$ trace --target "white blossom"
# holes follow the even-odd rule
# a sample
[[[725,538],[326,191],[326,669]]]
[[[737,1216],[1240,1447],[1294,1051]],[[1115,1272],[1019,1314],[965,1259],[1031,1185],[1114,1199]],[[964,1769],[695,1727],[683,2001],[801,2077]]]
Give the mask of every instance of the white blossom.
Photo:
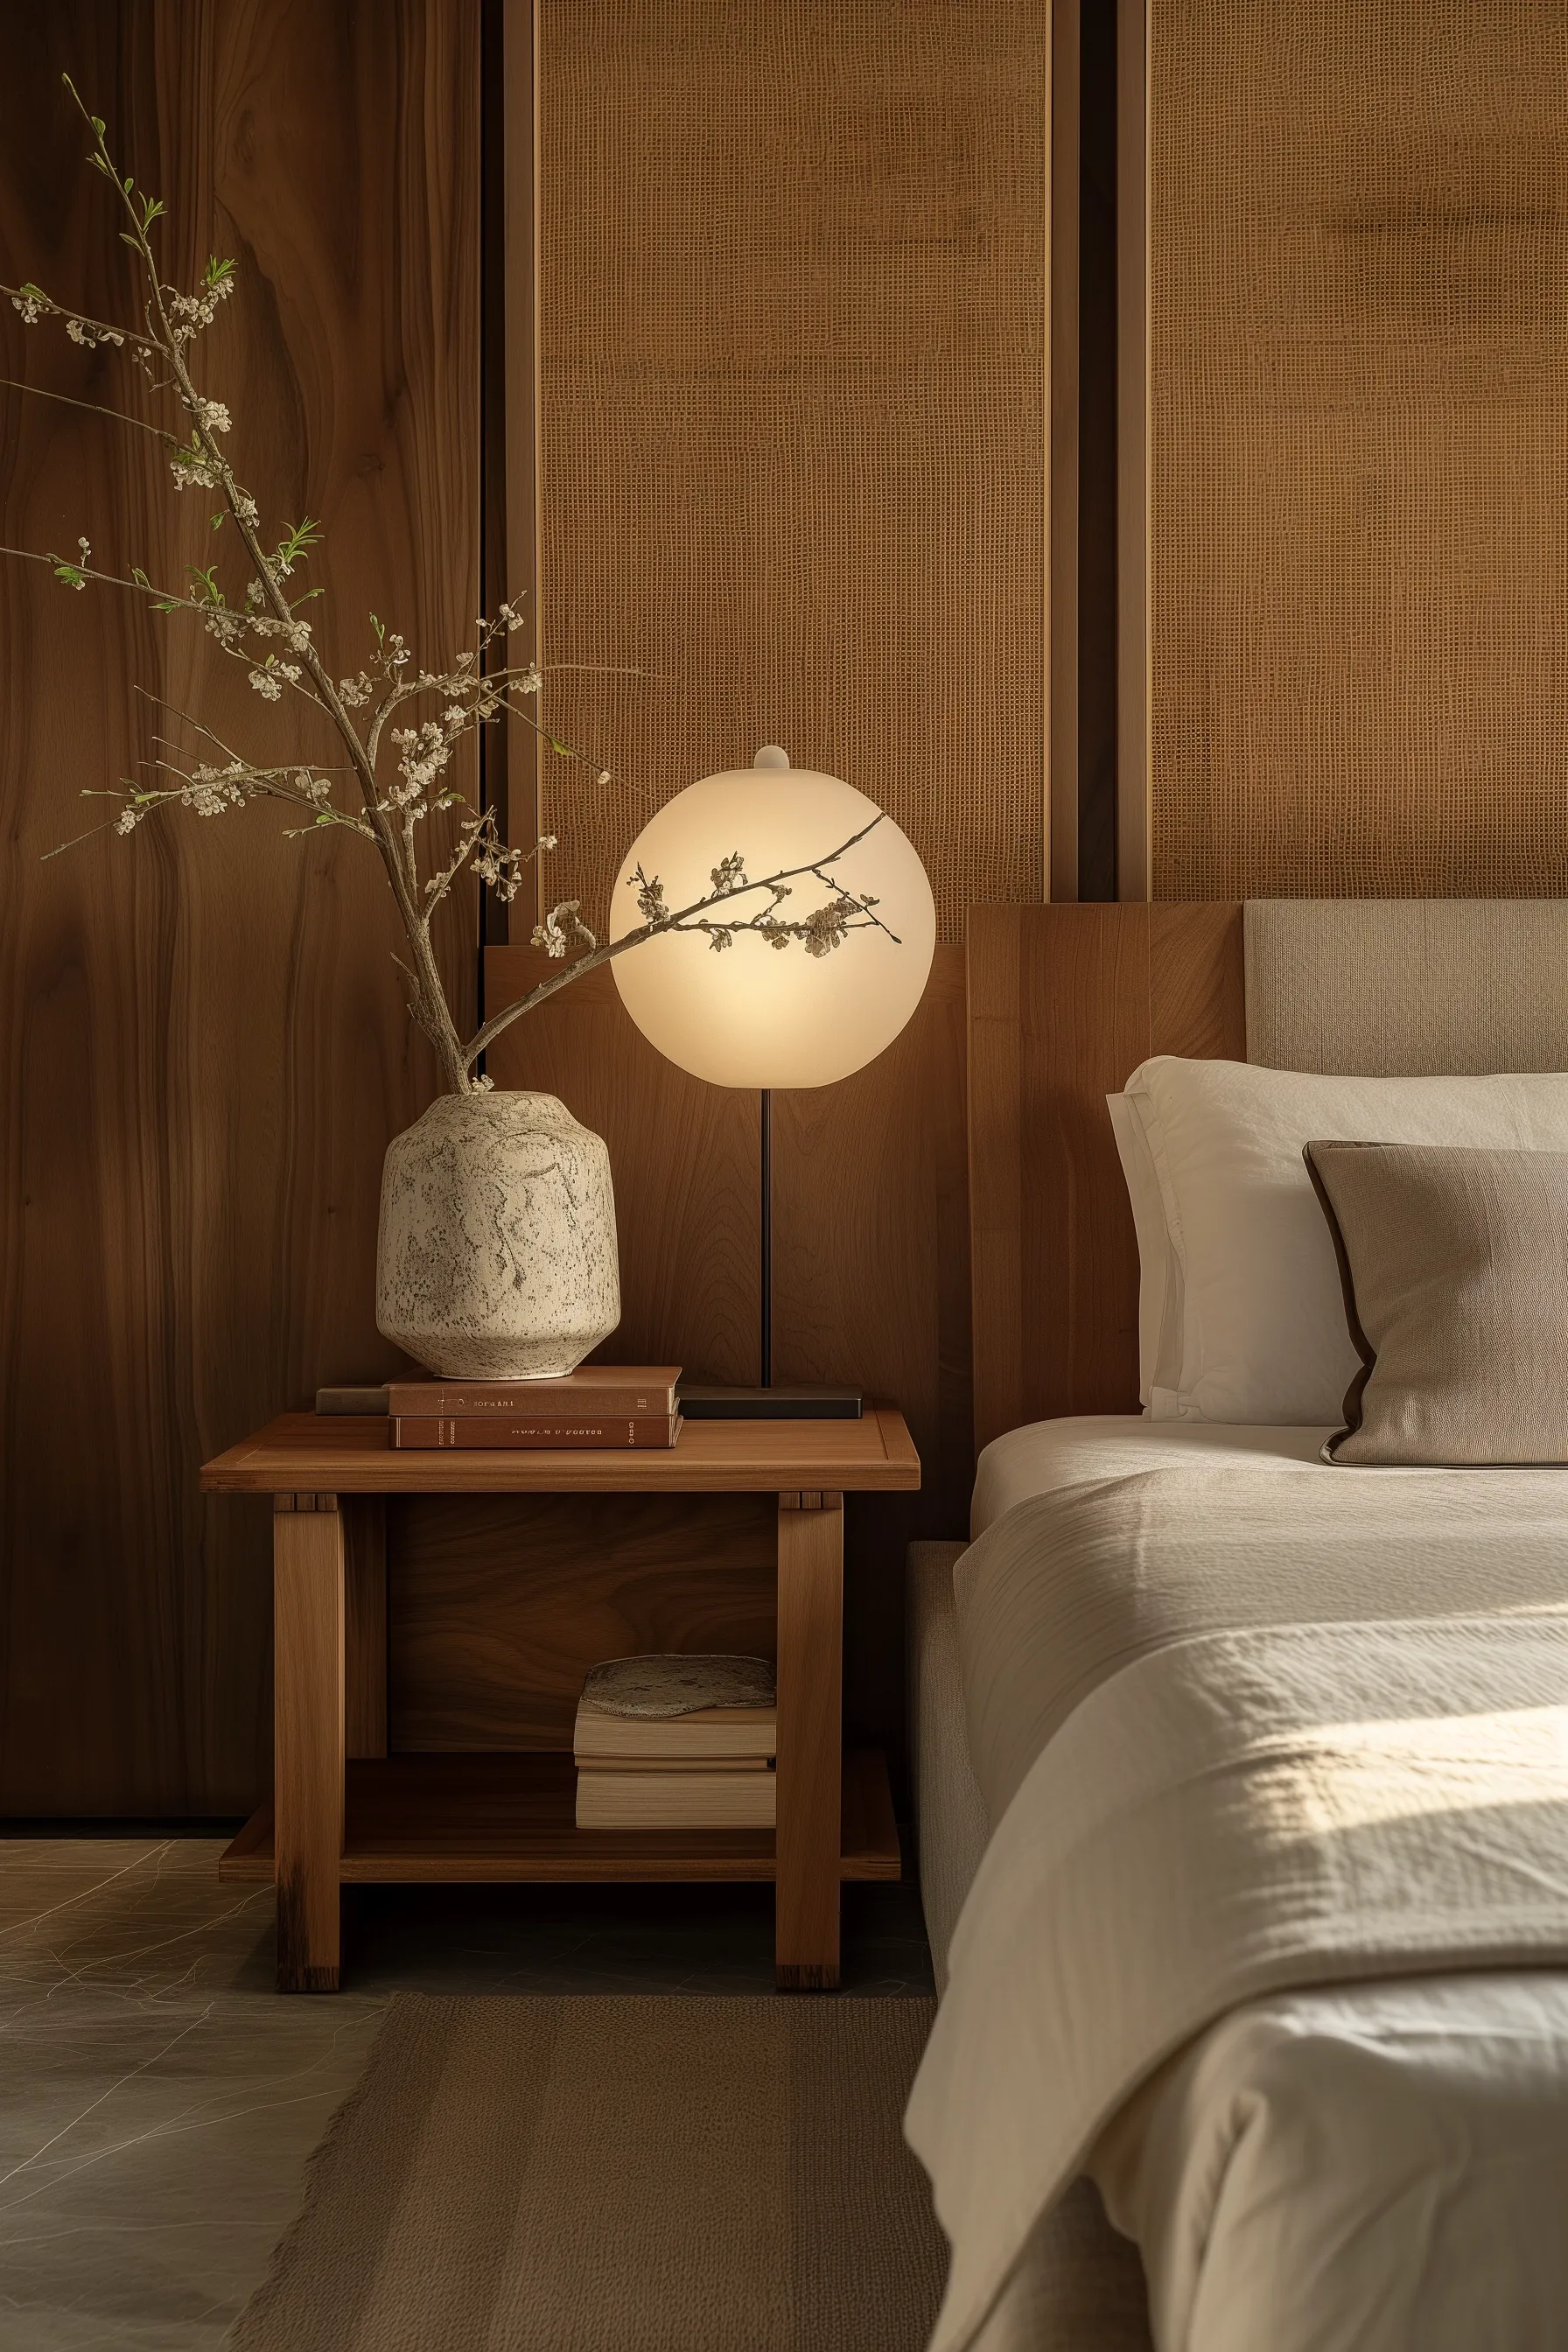
[[[338,683],[338,694],[347,708],[357,709],[371,701],[375,690],[374,683],[363,671],[357,677],[342,678]]]
[[[44,314],[44,303],[29,290],[13,295],[11,299],[14,309],[19,313],[25,324],[32,325]]]
[[[394,804],[423,815],[423,798],[452,757],[453,741],[441,725],[427,719],[416,728],[391,730],[391,740],[400,747],[399,768],[404,782],[392,788],[391,796]]]
[[[231,418],[226,404],[196,396],[194,411],[203,427],[215,434],[228,432],[231,428]]]
[[[115,830],[120,836],[126,836],[132,833],[144,812],[133,807],[125,807],[116,820]]]
[[[281,681],[274,671],[258,667],[252,668],[249,674],[249,683],[266,700],[276,701],[280,698],[282,690]]]
[[[211,489],[217,487],[217,478],[209,461],[188,451],[182,450],[171,455],[170,465],[177,487],[182,489],[196,487]]]
[[[225,770],[198,762],[180,794],[181,803],[202,816],[217,816],[231,807],[242,803],[248,795],[244,788],[249,774],[242,762],[234,760]]]

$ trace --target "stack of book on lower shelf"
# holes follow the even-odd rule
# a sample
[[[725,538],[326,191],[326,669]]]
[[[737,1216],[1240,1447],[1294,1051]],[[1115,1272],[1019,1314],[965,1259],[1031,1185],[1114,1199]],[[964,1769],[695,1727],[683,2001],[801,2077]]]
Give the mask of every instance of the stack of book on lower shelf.
[[[610,1661],[594,1667],[586,1680],[575,1719],[576,1822],[579,1829],[773,1828],[775,1821],[776,1712],[773,1667],[763,1659],[725,1655],[655,1655]]]
[[[669,1448],[675,1444],[682,1423],[676,1394],[680,1367],[585,1366],[562,1378],[492,1381],[437,1381],[391,1383],[386,1391],[392,1445],[407,1448]]]

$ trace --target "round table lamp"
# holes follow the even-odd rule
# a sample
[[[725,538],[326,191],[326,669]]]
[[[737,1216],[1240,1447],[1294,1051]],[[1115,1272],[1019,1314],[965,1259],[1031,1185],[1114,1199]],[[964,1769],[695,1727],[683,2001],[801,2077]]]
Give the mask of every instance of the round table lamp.
[[[860,1069],[896,1039],[921,1003],[935,950],[935,911],[928,877],[908,836],[865,795],[826,773],[793,770],[784,751],[767,745],[749,768],[703,778],[668,802],[632,845],[617,877],[612,904],[611,940],[622,939],[643,921],[633,877],[658,877],[667,908],[680,910],[713,891],[713,870],[737,852],[751,877],[796,871],[776,913],[781,921],[802,920],[843,892],[874,899],[877,925],[857,926],[830,951],[812,955],[801,939],[778,947],[760,934],[742,932],[720,953],[700,930],[663,934],[612,962],[624,1006],[639,1030],[668,1059],[710,1083],[762,1090],[763,1273],[762,1374],[764,1392],[771,1383],[771,1089],[824,1086]],[[767,911],[771,895],[760,887],[713,910],[713,920],[733,920]],[[789,1410],[785,1397],[737,1391],[753,1410]]]
[[[752,877],[779,873],[815,862],[850,895],[872,895],[882,929],[856,929],[836,950],[813,957],[800,940],[777,949],[763,936],[742,934],[720,955],[700,931],[667,934],[615,961],[613,969],[623,1003],[636,1025],[663,1055],[695,1076],[722,1086],[769,1089],[820,1086],[847,1076],[878,1055],[905,1027],[923,992],[934,952],[935,912],[929,880],[909,838],[863,794],[826,773],[791,770],[786,753],[771,745],[759,751],[752,767],[708,776],[674,797],[650,821],[622,863],[612,902],[611,939],[620,939],[643,921],[630,880],[637,868],[661,880],[666,905],[678,910],[712,891],[712,869],[737,850]],[[833,890],[810,871],[797,875],[777,913],[796,920],[832,898]],[[716,910],[715,919],[742,919],[768,908],[768,894],[759,889]]]

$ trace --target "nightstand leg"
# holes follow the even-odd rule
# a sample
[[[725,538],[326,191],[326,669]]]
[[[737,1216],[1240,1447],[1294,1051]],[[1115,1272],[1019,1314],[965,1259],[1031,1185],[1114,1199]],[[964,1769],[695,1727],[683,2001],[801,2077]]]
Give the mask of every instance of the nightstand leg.
[[[274,1497],[275,1752],[274,1757],[275,1873],[277,1897],[277,1981],[279,1991],[337,1991],[340,1979],[340,1864],[345,1834],[344,1525],[335,1495],[279,1495]]]
[[[776,1883],[775,1979],[780,1990],[827,1990],[838,1984],[842,1743],[843,1512],[841,1494],[781,1495],[778,1523]]]

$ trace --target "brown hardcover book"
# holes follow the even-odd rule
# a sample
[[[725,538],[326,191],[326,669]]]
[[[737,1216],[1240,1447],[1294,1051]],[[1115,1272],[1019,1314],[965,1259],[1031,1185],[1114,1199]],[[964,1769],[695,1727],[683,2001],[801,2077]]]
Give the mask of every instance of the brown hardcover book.
[[[776,1710],[773,1707],[711,1707],[672,1717],[635,1717],[600,1712],[580,1703],[575,1718],[574,1749],[579,1767],[618,1769],[635,1764],[658,1764],[676,1759],[704,1762],[728,1769],[744,1762],[767,1762],[776,1754]]]
[[[393,1417],[448,1418],[487,1412],[508,1414],[530,1420],[646,1416],[667,1419],[678,1411],[676,1389],[681,1368],[607,1365],[583,1368],[563,1378],[497,1381],[437,1381],[389,1383],[386,1408]]]
[[[500,1450],[552,1449],[668,1449],[676,1444],[682,1423],[681,1415],[552,1418],[515,1416],[490,1412],[452,1416],[393,1416],[390,1439],[394,1447],[423,1449],[468,1448]]]
[[[621,1772],[595,1769],[579,1771],[576,1789],[576,1824],[579,1829],[773,1828],[776,1817],[776,1772],[752,1770],[662,1773],[655,1771]]]

